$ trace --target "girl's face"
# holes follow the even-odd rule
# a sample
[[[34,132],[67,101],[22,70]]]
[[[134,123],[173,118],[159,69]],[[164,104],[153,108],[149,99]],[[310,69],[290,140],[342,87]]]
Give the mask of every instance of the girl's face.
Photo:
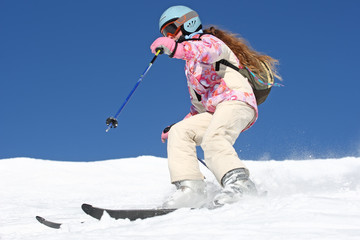
[[[180,30],[176,36],[170,36],[168,37],[176,41],[182,36],[182,32]]]

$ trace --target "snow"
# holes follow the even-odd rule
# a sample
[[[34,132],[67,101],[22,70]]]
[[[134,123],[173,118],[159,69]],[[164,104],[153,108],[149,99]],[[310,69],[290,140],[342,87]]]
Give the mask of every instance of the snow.
[[[251,172],[251,177],[261,190],[269,191],[266,197],[246,198],[241,202],[218,209],[212,210],[205,209],[195,210],[182,209],[168,215],[131,222],[127,220],[114,220],[106,216],[100,221],[93,219],[82,212],[80,207],[83,202],[97,206],[111,208],[147,208],[159,206],[175,189],[169,182],[169,178],[166,159],[149,156],[141,156],[136,158],[132,158],[92,162],[64,162],[24,158],[17,158],[0,160],[0,240],[19,239],[43,240],[64,239],[145,239],[150,240],[233,239],[360,239],[360,158],[350,157],[338,159],[270,161],[245,161]],[[62,228],[58,230],[49,228],[36,222],[36,214],[56,222],[63,222]],[[200,166],[211,189],[220,189],[212,174],[204,167]]]

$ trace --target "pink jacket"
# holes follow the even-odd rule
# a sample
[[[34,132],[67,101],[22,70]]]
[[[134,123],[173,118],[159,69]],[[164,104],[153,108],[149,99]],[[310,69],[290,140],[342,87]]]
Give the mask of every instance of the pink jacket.
[[[186,60],[185,70],[192,104],[190,113],[188,116],[207,111],[213,113],[216,109],[217,104],[226,101],[242,101],[250,105],[256,111],[256,117],[249,127],[256,121],[258,114],[258,110],[255,96],[251,87],[247,79],[238,72],[221,64],[219,71],[215,71],[215,63],[221,59],[225,59],[239,67],[239,61],[235,55],[226,44],[219,39],[212,35],[205,34],[201,36],[201,41],[192,40],[183,42],[184,48],[184,55],[183,59]],[[196,93],[202,97],[199,102]],[[199,34],[192,37],[199,38]]]

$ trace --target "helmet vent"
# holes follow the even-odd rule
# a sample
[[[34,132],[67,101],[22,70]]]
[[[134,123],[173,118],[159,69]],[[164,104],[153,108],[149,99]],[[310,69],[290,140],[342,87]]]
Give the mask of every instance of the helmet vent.
[[[191,28],[195,26],[196,24],[196,20],[194,20],[190,21],[187,25],[187,28]]]

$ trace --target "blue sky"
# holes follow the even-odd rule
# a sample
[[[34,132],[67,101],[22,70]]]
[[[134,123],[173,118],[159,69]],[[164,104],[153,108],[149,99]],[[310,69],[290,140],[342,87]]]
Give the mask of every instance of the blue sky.
[[[184,61],[162,56],[158,58],[119,117],[119,127],[106,133],[105,118],[115,114],[153,57],[148,47],[160,34],[158,30],[158,20],[163,11],[172,5],[186,5],[197,11],[204,25],[213,24],[239,34],[248,40],[255,50],[269,54],[280,61],[280,71],[286,87],[274,89],[266,102],[259,107],[259,119],[253,127],[241,135],[234,146],[242,159],[298,159],[360,156],[360,111],[358,95],[359,79],[360,32],[359,1],[292,0],[258,1],[228,0],[224,5],[219,0],[199,1],[96,1],[0,1],[0,158],[25,157],[70,161],[89,161],[150,155],[166,158],[166,144],[161,144],[160,135],[163,128],[182,119],[189,111],[190,104],[183,67]]]

